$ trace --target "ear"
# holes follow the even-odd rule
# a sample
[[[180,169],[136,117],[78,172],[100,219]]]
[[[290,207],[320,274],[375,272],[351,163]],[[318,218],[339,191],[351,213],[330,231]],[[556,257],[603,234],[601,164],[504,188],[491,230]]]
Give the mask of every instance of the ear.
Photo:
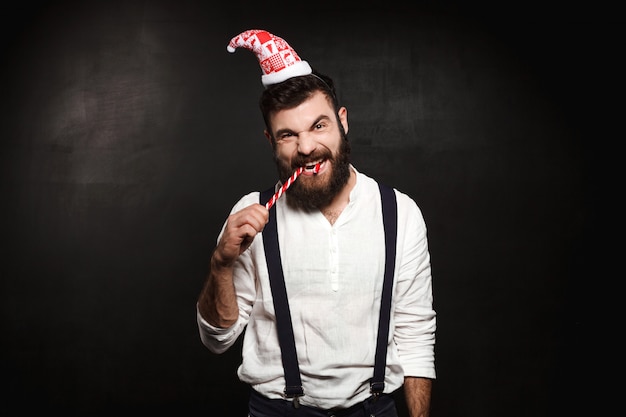
[[[349,129],[348,122],[347,111],[346,107],[341,107],[338,112],[338,114],[339,120],[342,125],[344,129],[345,134],[347,134]]]
[[[265,129],[264,132],[264,134],[266,138],[270,144],[270,145],[273,144],[272,137],[270,133],[269,133],[267,129]]]

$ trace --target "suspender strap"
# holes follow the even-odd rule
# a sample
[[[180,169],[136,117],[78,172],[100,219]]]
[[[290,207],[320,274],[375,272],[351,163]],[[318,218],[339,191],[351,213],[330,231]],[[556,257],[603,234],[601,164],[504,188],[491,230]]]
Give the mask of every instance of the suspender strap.
[[[269,220],[262,233],[266,259],[274,305],[277,329],[282,358],[286,384],[284,392],[287,399],[304,395],[298,363],[291,317],[286,291],[279,247],[275,206],[269,210]],[[260,204],[263,204],[271,198],[274,192],[274,187],[261,193],[260,198]]]
[[[298,397],[304,395],[299,369],[291,318],[284,279],[279,246],[276,219],[276,210],[273,206],[269,211],[269,219],[262,233],[267,264],[276,317],[278,335],[286,384],[285,393],[287,398]],[[377,395],[383,392],[386,362],[394,272],[395,268],[397,227],[397,204],[394,190],[379,183],[381,197],[385,238],[385,265],[383,287],[379,317],[379,325],[375,356],[374,374],[370,384],[372,394]],[[260,194],[260,205],[270,199],[275,191],[273,187]]]
[[[397,220],[397,204],[394,190],[391,188],[379,183],[382,205],[384,230],[385,232],[385,266],[383,288],[381,299],[381,305],[379,319],[379,325],[375,357],[374,375],[370,384],[370,389],[373,395],[378,395],[383,392],[385,384],[384,384],[386,364],[386,359],[389,329],[393,282],[394,275],[396,254]]]

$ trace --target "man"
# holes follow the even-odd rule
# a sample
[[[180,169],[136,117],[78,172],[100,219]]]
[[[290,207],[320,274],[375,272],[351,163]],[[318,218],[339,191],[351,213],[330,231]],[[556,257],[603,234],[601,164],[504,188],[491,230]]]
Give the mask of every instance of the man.
[[[418,207],[410,197],[392,188],[389,195],[375,180],[358,171],[349,161],[348,122],[347,109],[338,105],[332,79],[313,71],[284,40],[262,30],[249,30],[230,40],[229,51],[241,46],[256,53],[264,73],[260,106],[266,125],[264,133],[272,146],[280,180],[275,189],[285,192],[268,210],[257,191],[244,196],[235,204],[221,232],[210,262],[210,272],[198,299],[197,316],[201,339],[212,352],[221,353],[228,349],[245,329],[239,378],[252,386],[249,407],[251,417],[288,416],[397,416],[392,393],[403,386],[411,417],[428,416],[432,381],[435,377],[434,354],[436,315],[432,305],[431,275],[425,223]]]

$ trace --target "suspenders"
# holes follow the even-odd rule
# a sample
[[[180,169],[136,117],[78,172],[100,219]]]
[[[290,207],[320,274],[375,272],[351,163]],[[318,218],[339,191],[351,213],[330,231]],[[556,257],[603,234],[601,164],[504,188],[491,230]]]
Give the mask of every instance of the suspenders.
[[[383,286],[376,351],[374,374],[370,384],[371,392],[376,396],[383,392],[386,363],[387,341],[389,330],[389,325],[393,282],[396,254],[397,216],[395,193],[391,188],[379,184],[381,196],[383,216],[383,221],[385,233],[385,266]]]
[[[287,301],[287,297],[280,254],[276,221],[276,210],[269,209],[269,220],[262,233],[266,260],[268,268],[270,283],[274,304],[279,342],[281,349],[283,367],[285,372],[286,387],[284,391],[286,398],[294,398],[294,405],[298,405],[298,397],[304,395],[300,375],[289,306]],[[271,188],[261,194],[260,198],[261,204],[270,199],[275,189]]]
[[[289,306],[286,291],[280,255],[276,222],[276,210],[269,209],[269,220],[262,233],[271,288],[276,316],[278,337],[281,351],[286,384],[284,392],[287,398],[293,398],[295,408],[299,405],[298,398],[304,394],[300,375]],[[385,265],[383,286],[379,319],[379,326],[376,345],[374,373],[370,383],[371,393],[376,396],[383,392],[386,363],[387,341],[389,330],[389,325],[396,252],[397,218],[397,205],[393,189],[379,183],[381,197],[385,238]],[[261,204],[270,199],[274,192],[274,187],[262,192],[260,196]]]

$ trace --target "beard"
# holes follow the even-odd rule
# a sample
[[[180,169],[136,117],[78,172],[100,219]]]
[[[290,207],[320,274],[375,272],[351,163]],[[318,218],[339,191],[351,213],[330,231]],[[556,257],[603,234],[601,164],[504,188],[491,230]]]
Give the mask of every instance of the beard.
[[[300,176],[290,187],[285,196],[289,205],[295,208],[310,209],[320,209],[330,204],[346,185],[350,176],[350,164],[349,157],[351,148],[347,139],[343,136],[338,152],[334,155],[328,149],[305,156],[299,155],[292,162],[292,166],[274,156],[277,165],[279,177],[284,184],[297,168],[318,160],[326,160],[331,168],[323,178],[319,178],[316,173],[312,176]]]

